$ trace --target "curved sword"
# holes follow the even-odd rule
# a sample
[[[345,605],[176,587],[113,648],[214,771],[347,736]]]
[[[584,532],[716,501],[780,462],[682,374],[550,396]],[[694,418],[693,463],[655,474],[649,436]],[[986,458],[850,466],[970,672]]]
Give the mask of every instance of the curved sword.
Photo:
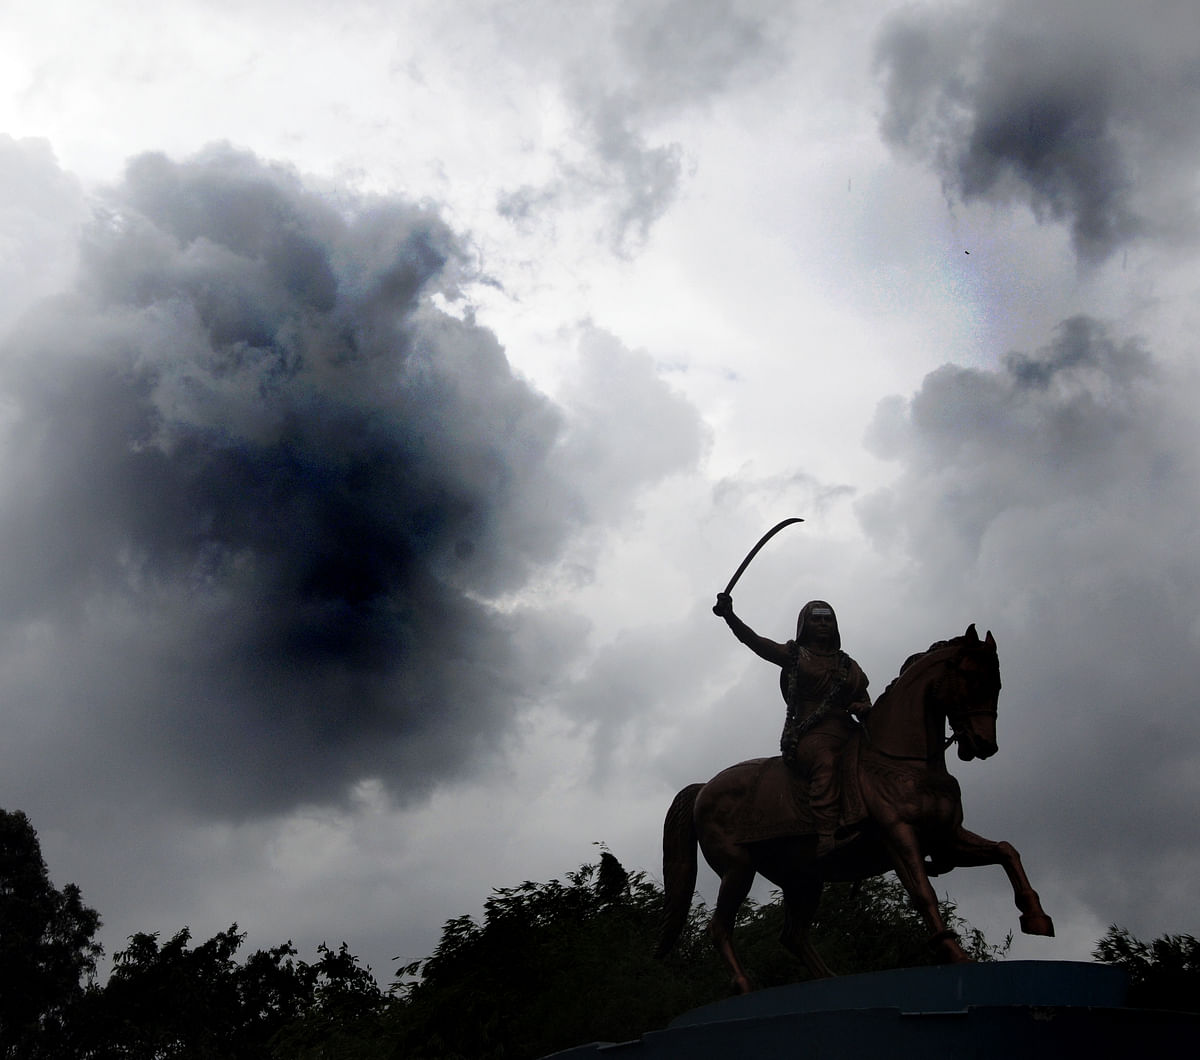
[[[799,517],[792,517],[782,521],[767,531],[747,555],[735,572],[725,588],[724,593],[729,594],[750,563],[771,538],[788,525],[805,521]]]

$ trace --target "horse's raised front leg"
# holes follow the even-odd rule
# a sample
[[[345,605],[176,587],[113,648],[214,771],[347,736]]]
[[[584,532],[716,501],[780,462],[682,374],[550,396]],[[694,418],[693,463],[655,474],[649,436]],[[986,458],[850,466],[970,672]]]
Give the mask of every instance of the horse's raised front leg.
[[[968,867],[999,864],[1003,866],[1013,888],[1016,907],[1021,911],[1020,926],[1023,933],[1054,937],[1053,921],[1042,909],[1038,894],[1030,884],[1017,851],[1010,843],[989,840],[960,827],[951,839],[950,853],[957,866]]]
[[[930,944],[941,963],[969,963],[971,959],[960,945],[956,933],[947,926],[940,910],[936,895],[930,883],[923,856],[915,831],[909,825],[899,825],[884,834],[883,838],[897,875],[931,932]]]
[[[754,869],[747,864],[734,864],[722,874],[715,910],[709,924],[709,933],[715,946],[728,965],[733,975],[732,985],[738,993],[748,993],[753,989],[737,957],[733,944],[733,930],[738,910],[748,895],[756,874]]]
[[[802,960],[814,978],[827,978],[836,975],[826,964],[811,942],[810,927],[818,906],[823,886],[822,880],[815,877],[804,877],[799,880],[783,887],[785,922],[779,941],[791,952]]]

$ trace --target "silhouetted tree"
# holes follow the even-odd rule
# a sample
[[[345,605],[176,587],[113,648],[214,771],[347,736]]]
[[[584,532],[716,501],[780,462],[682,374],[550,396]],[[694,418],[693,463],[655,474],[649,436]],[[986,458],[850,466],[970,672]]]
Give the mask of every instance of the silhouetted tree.
[[[408,986],[393,1021],[399,1036],[398,1056],[434,1058],[536,1057],[579,1042],[633,1038],[687,1008],[698,987],[688,981],[690,974],[712,979],[707,969],[680,956],[672,961],[670,975],[650,956],[662,893],[640,873],[628,875],[609,854],[599,864],[585,865],[561,881],[499,889],[486,901],[482,924],[465,915],[447,922],[434,955],[403,970],[411,975],[420,968],[420,979]]]
[[[383,1021],[392,999],[380,989],[369,968],[362,967],[344,943],[335,952],[322,944],[319,948],[320,957],[315,965],[306,966],[313,977],[314,987],[310,1002],[302,1013],[284,1025],[271,1039],[271,1055],[278,1060],[370,1060],[392,1056],[389,1032]]]
[[[78,886],[69,883],[60,891],[51,884],[36,832],[24,813],[0,810],[0,1056],[16,1059],[65,1056],[64,1035],[73,1010],[83,997],[84,985],[93,978],[102,948],[93,940],[101,921],[96,911],[84,905]]]
[[[113,969],[106,986],[89,997],[86,1026],[80,1029],[79,1050],[83,1056],[99,1058],[221,1057],[266,1056],[265,1043],[280,1021],[272,1000],[258,996],[252,1014],[242,1005],[242,968],[234,958],[244,938],[234,925],[201,944],[190,948],[191,934],[186,927],[161,945],[157,934],[139,933],[130,938],[128,947],[115,955]],[[290,946],[278,951],[273,971],[282,971],[289,982],[297,977],[282,963],[291,959]],[[261,986],[265,969],[263,960],[254,961],[256,986]],[[298,978],[301,998],[305,992],[302,976]]]
[[[1164,935],[1149,944],[1138,939],[1124,929],[1112,924],[1104,937],[1099,940],[1093,954],[1096,960],[1122,968],[1129,975],[1130,987],[1128,1002],[1131,1006],[1178,1011],[1200,1012],[1200,941],[1189,935]]]
[[[486,903],[482,923],[465,916],[448,921],[434,955],[401,971],[420,978],[406,985],[388,1020],[397,1037],[397,1056],[412,1058],[532,1058],[587,1041],[627,1041],[662,1026],[682,1012],[728,995],[728,974],[712,948],[706,929],[709,912],[702,903],[694,904],[680,940],[664,962],[651,958],[662,906],[662,890],[640,873],[627,873],[607,851],[597,864],[585,865],[562,880],[496,890]],[[931,962],[927,930],[896,880],[890,878],[828,888],[815,927],[815,942],[841,972],[863,971]],[[803,966],[777,942],[784,915],[778,899],[762,905],[747,903],[739,923],[737,944],[758,987],[794,982],[804,974]],[[1007,947],[989,947],[981,933],[960,919],[948,901],[942,908],[976,959],[991,959]]]
[[[186,927],[162,945],[154,934],[137,934],[115,958],[113,971],[105,987],[89,992],[73,1039],[74,1055],[87,1060],[162,1060],[179,1057],[188,1060],[268,1060],[275,1057],[333,1056],[373,1056],[381,1033],[371,1021],[387,999],[373,978],[344,945],[335,952],[322,944],[318,961],[311,965],[298,959],[291,943],[253,953],[242,965],[235,957],[244,939],[235,925],[190,949],[190,933]],[[355,1051],[349,1046],[359,1039],[371,1042],[372,1052]]]
[[[678,1014],[727,995],[728,977],[707,936],[708,909],[694,903],[679,941],[664,962],[652,958],[662,907],[662,890],[641,872],[628,873],[608,850],[564,879],[494,890],[479,921],[465,915],[447,922],[433,956],[401,969],[399,984],[386,994],[343,943],[337,950],[322,945],[313,965],[300,960],[291,942],[237,959],[244,938],[236,924],[194,947],[187,927],[163,943],[156,934],[136,933],[116,956],[106,985],[91,983],[99,948],[92,940],[100,919],[82,904],[77,887],[56,891],[49,882],[34,831],[23,814],[4,814],[0,821],[0,1009],[5,1060],[69,1057],[78,1060],[383,1060],[531,1058],[592,1040],[625,1041],[665,1025]],[[815,941],[835,967],[850,972],[929,962],[924,926],[894,879],[828,887],[814,926]],[[759,987],[792,982],[804,969],[777,941],[783,915],[778,899],[763,904],[745,903],[737,937],[746,966]],[[1005,947],[992,947],[946,903],[943,912],[976,957],[987,960]],[[1145,946],[1118,934],[1128,957],[1141,959]],[[1189,939],[1184,968],[1195,971],[1194,941]],[[1167,951],[1187,950],[1175,939]],[[1161,953],[1149,963],[1167,964]]]
[[[840,975],[935,964],[935,955],[928,945],[929,930],[896,877],[889,875],[856,882],[827,884],[812,929],[813,942],[829,966]],[[770,902],[749,907],[740,918],[736,941],[751,979],[760,987],[782,985],[807,976],[807,971],[777,942],[785,921],[782,904],[777,897]],[[998,945],[989,944],[981,931],[960,917],[952,900],[946,899],[939,904],[947,926],[958,932],[963,947],[975,961],[991,961],[1002,957],[1011,944],[1011,933]]]

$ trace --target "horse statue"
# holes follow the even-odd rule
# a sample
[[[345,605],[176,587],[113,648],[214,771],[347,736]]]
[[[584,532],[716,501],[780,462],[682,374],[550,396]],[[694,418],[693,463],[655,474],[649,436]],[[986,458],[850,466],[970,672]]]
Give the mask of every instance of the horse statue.
[[[856,881],[894,870],[931,933],[930,943],[939,962],[969,962],[970,958],[942,917],[930,877],[960,866],[1001,865],[1010,879],[1023,933],[1053,936],[1054,929],[1026,875],[1017,851],[1008,843],[988,840],[964,829],[960,787],[946,769],[945,750],[955,742],[960,760],[985,759],[996,753],[996,713],[1001,684],[996,643],[990,631],[982,641],[972,624],[964,635],[938,643],[908,659],[847,744],[843,758],[841,823],[834,848],[818,859],[816,837],[804,832],[804,793],[779,757],[752,760],[729,767],[705,784],[692,784],[677,793],[664,824],[664,917],[657,955],[664,956],[676,942],[689,913],[697,872],[697,844],[721,882],[708,933],[733,974],[733,987],[742,994],[752,988],[732,946],[735,917],[759,872],[781,889],[786,916],[780,941],[803,961],[814,978],[833,975],[810,942],[809,930],[825,881]]]

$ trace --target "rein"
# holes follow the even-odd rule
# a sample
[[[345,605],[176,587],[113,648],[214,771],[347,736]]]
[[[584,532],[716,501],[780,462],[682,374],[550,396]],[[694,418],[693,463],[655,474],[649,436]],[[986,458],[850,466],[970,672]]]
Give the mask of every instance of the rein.
[[[951,723],[952,733],[943,737],[943,742],[938,752],[933,752],[923,755],[905,755],[892,753],[874,746],[868,729],[864,726],[864,731],[867,741],[875,752],[883,756],[894,760],[927,762],[934,757],[936,753],[944,754],[960,737],[960,732],[947,715],[946,720]],[[978,708],[963,712],[958,716],[964,718],[976,715],[985,714],[996,717],[998,711],[988,708]]]

